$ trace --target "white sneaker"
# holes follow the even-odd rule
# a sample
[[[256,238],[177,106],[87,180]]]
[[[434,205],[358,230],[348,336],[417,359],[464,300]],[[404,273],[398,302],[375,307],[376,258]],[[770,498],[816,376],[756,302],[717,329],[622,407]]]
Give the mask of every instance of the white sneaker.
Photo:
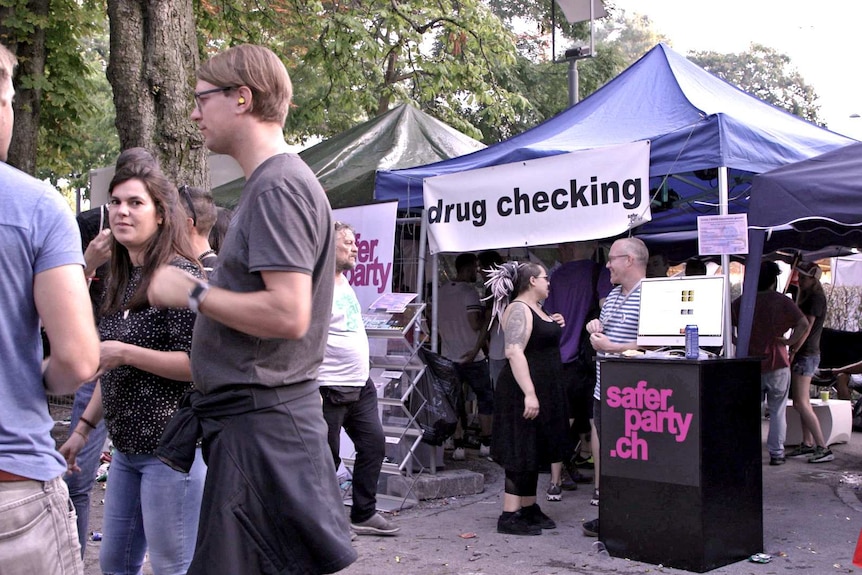
[[[465,450],[462,446],[454,449],[452,456],[453,461],[463,461],[466,457]]]
[[[490,447],[491,446],[482,444],[480,447],[479,452],[479,456],[485,458],[490,457]]]

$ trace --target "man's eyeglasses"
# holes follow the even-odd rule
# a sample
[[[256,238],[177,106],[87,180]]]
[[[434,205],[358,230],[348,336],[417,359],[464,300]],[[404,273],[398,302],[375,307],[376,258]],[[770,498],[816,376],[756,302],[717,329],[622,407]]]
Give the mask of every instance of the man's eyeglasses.
[[[212,94],[230,91],[236,88],[235,86],[230,86],[228,87],[221,87],[205,90],[198,92],[194,92],[195,105],[200,111],[201,99],[203,97]]]
[[[196,211],[194,205],[193,200],[189,191],[188,185],[183,184],[179,189],[180,196],[183,198],[188,208],[191,217],[193,221],[193,226],[196,227],[197,219]]]
[[[544,279],[548,280],[549,278],[549,276],[547,275],[541,275],[539,276],[535,276],[537,280],[538,279]]]

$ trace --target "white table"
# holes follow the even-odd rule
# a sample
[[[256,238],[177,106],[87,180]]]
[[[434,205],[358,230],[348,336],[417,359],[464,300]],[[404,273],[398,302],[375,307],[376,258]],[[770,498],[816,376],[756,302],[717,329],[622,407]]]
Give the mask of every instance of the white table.
[[[825,403],[818,399],[811,399],[810,403],[820,424],[823,435],[827,445],[849,442],[852,432],[852,408],[851,401],[832,399]],[[788,400],[786,413],[787,429],[785,443],[789,445],[796,445],[802,442],[801,418],[794,406],[792,400]]]

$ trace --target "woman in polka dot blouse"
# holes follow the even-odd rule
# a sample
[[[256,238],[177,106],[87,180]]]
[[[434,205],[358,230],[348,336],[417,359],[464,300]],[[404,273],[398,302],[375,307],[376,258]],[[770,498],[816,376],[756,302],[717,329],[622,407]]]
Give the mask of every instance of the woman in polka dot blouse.
[[[91,401],[67,442],[61,448],[72,472],[76,471],[75,457],[86,441],[89,431],[103,416],[115,447],[106,494],[100,564],[104,572],[139,573],[148,550],[155,575],[185,573],[193,554],[206,469],[199,450],[194,464],[188,475],[174,470],[155,458],[155,449],[183,394],[192,388],[189,356],[195,313],[188,309],[161,309],[150,306],[145,293],[154,269],[168,263],[202,278],[188,235],[186,217],[175,186],[169,182],[150,153],[139,147],[121,153],[110,187],[109,214],[113,241],[109,275],[99,323],[101,340],[100,377]]]

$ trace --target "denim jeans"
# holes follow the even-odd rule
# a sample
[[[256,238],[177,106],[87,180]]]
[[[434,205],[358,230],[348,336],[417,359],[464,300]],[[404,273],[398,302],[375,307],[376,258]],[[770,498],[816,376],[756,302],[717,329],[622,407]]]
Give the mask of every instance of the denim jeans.
[[[328,442],[336,469],[340,461],[340,431],[342,427],[353,442],[356,450],[355,464],[352,473],[352,495],[353,503],[350,514],[352,523],[360,523],[372,517],[376,512],[376,491],[385,451],[385,439],[378,411],[377,393],[373,382],[370,378],[363,387],[358,400],[350,404],[336,405],[328,400],[325,386],[320,387],[323,398],[323,414],[328,427]]]
[[[795,356],[791,369],[792,373],[808,377],[812,377],[816,372],[819,366],[821,355],[815,355],[801,356],[799,355]]]
[[[70,497],[77,513],[77,526],[82,558],[85,551],[88,533],[90,497],[99,463],[99,458],[107,436],[107,430],[103,419],[95,429],[90,430],[87,443],[76,457],[76,463],[80,468],[80,472],[74,473],[67,473],[64,478],[68,487]],[[80,418],[90,401],[96,384],[95,381],[82,385],[75,394],[70,421],[70,432],[75,429]]]
[[[136,575],[140,573],[147,551],[155,575],[185,575],[192,559],[197,536],[199,514],[206,472],[201,450],[197,449],[195,461],[188,475],[174,470],[151,454],[126,454],[115,450],[111,463],[105,502],[100,561],[101,570],[106,574]]]
[[[3,575],[30,575],[34,574],[83,575],[83,564],[79,549],[74,508],[69,500],[67,487],[59,477],[49,481],[20,481],[0,482],[0,565]]]
[[[761,388],[766,397],[767,405],[769,412],[769,428],[767,440],[767,448],[771,457],[779,457],[784,455],[784,443],[786,435],[786,409],[790,384],[790,368],[786,367],[777,370],[761,374]]]

